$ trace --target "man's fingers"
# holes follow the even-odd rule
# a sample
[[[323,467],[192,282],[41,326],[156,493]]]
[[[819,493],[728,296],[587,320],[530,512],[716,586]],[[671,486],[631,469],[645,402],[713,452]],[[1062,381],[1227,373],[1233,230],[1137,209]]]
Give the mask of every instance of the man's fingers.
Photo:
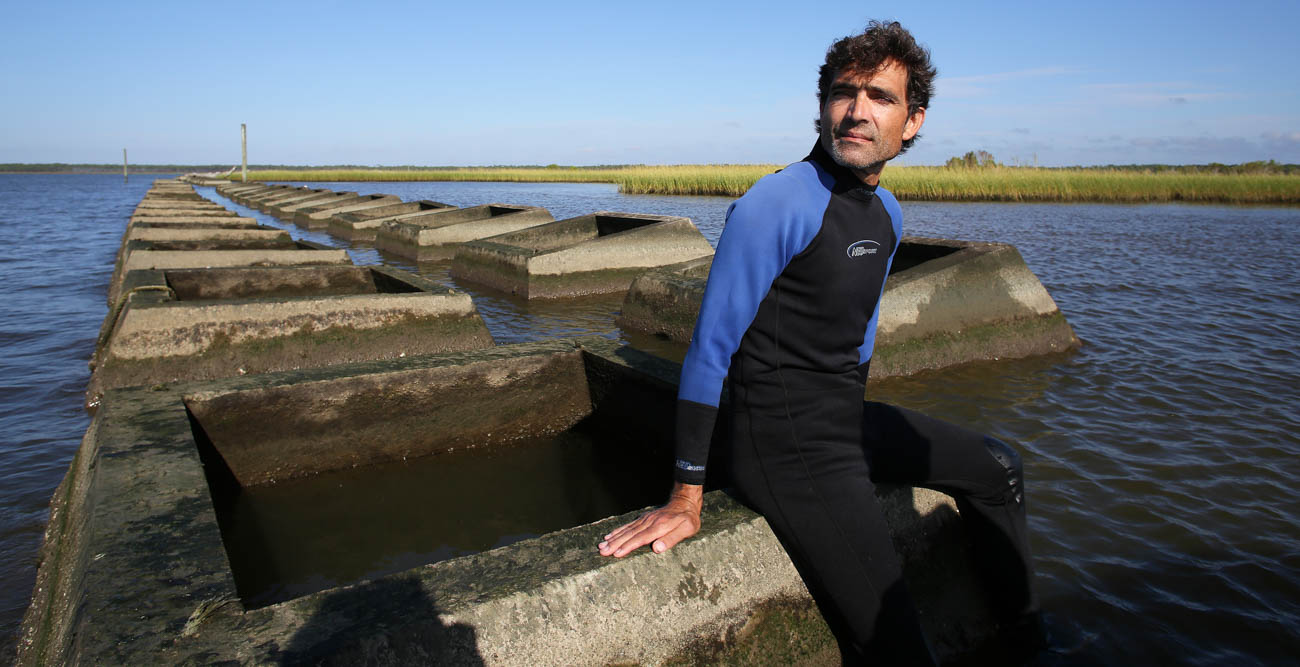
[[[639,519],[611,533],[609,538],[599,545],[601,555],[621,557],[674,531],[685,519],[675,513],[668,513],[657,510],[643,516]],[[681,537],[674,539],[674,544],[695,531],[691,530]]]
[[[604,540],[598,545],[601,555],[611,555],[631,539],[644,529],[650,514],[649,513],[616,529],[606,536]]]
[[[651,549],[657,553],[661,553],[673,547],[681,541],[695,534],[699,529],[691,522],[683,519],[679,524],[673,527],[671,531],[654,541]]]
[[[649,512],[633,521],[623,525],[606,535],[600,546],[603,554],[605,550],[603,547],[607,544],[619,544],[628,537],[643,529],[643,528],[650,514]]]

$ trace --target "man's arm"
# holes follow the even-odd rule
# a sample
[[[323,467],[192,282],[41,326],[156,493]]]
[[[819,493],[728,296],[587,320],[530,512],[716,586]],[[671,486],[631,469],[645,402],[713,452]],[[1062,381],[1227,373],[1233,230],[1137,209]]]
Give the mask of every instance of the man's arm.
[[[816,234],[830,192],[819,186],[813,165],[801,162],[782,173],[764,178],[730,208],[713,262],[688,354],[683,363],[676,413],[674,487],[668,503],[611,532],[598,546],[601,555],[621,557],[648,543],[659,554],[698,532],[708,451],[723,383],[730,360],[772,284],[794,255],[804,249]]]

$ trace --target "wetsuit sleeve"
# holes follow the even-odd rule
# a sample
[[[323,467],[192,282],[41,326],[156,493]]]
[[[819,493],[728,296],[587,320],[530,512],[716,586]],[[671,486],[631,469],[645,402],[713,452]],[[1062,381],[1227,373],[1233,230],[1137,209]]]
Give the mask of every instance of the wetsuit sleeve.
[[[784,173],[767,177],[731,206],[713,261],[689,350],[684,361],[678,395],[675,436],[676,442],[675,480],[690,484],[702,484],[722,388],[732,357],[776,277],[783,271],[789,260],[809,244],[816,234],[829,193],[819,203],[806,201],[817,194],[815,190],[782,187],[782,182],[791,178]]]
[[[869,363],[873,354],[875,338],[881,309],[881,303],[894,258],[901,243],[903,217],[901,208],[897,200],[889,191],[878,187],[875,192],[885,208],[891,220],[894,237],[894,245],[890,253],[886,266],[886,280],[882,281],[881,290],[876,302],[876,307],[866,327],[863,344],[859,347],[859,375],[864,384],[867,379]]]

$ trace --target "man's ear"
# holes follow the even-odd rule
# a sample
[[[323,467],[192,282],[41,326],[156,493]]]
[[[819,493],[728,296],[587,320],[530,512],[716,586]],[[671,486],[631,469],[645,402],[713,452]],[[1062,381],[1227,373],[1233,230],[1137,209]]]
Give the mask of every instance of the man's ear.
[[[905,125],[902,136],[902,140],[908,140],[914,137],[919,131],[923,125],[926,113],[925,108],[918,108],[915,112],[910,115]]]

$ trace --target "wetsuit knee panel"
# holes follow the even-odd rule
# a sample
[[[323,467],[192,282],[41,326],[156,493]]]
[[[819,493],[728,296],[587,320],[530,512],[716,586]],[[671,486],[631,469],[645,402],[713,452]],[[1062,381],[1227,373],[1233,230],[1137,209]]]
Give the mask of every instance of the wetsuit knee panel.
[[[984,439],[987,450],[992,457],[1005,471],[1009,494],[1016,504],[1021,504],[1023,500],[1023,464],[1017,451],[1008,444],[998,439],[986,436]]]

